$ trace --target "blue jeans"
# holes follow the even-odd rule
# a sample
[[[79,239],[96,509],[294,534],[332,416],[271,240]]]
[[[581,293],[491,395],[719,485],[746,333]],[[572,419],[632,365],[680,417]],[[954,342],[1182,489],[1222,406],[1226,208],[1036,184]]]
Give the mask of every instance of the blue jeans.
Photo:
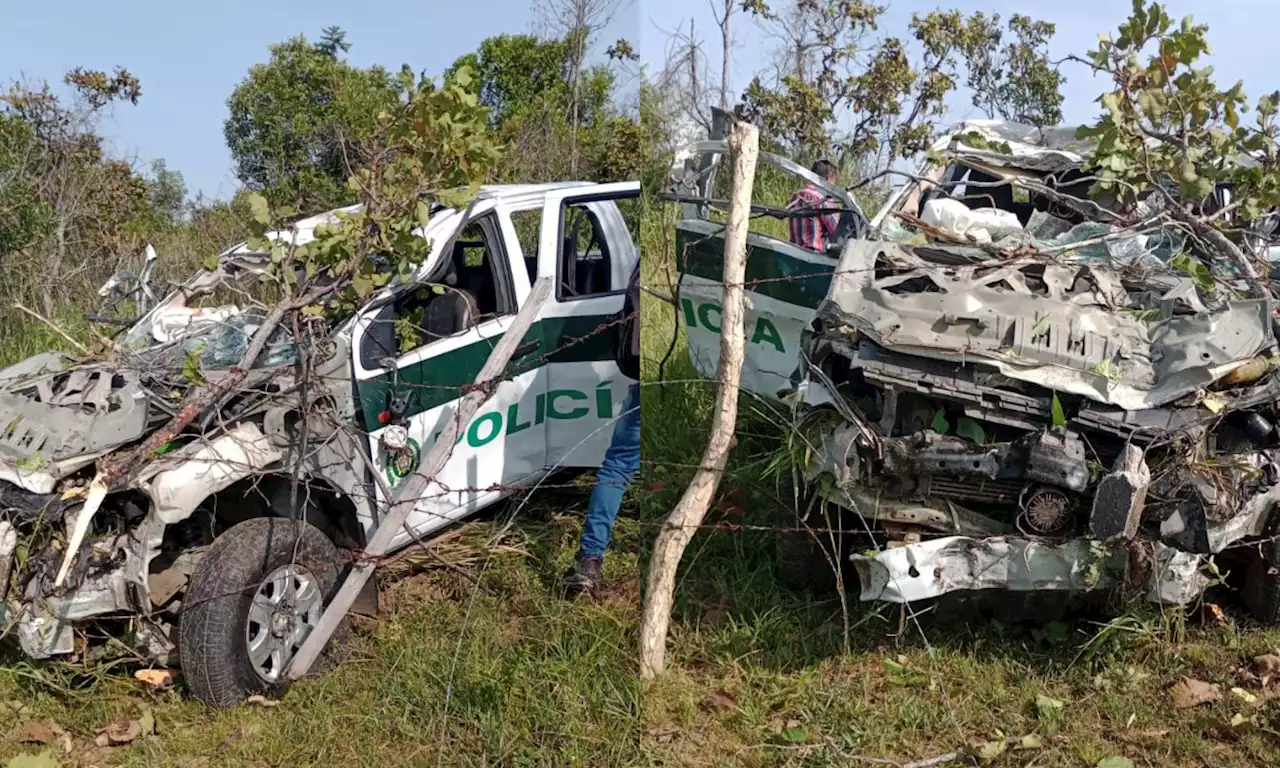
[[[615,424],[611,442],[597,475],[584,522],[579,552],[581,558],[600,558],[605,554],[626,488],[638,470],[640,461],[640,433],[641,429],[639,383],[630,384],[621,415]]]

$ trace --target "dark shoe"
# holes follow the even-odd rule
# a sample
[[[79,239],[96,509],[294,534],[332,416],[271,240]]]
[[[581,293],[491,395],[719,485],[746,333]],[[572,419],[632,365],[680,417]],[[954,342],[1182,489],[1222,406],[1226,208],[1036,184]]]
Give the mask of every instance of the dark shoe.
[[[571,567],[564,575],[564,584],[566,589],[570,594],[575,596],[584,592],[595,591],[601,584],[602,559],[597,557],[585,558],[577,557]]]

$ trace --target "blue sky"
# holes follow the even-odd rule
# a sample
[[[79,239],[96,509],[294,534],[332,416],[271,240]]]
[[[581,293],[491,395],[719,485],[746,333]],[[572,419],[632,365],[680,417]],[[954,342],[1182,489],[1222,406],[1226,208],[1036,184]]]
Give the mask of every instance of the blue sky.
[[[379,63],[395,69],[405,62],[417,69],[438,72],[489,35],[530,31],[534,18],[530,0],[474,0],[468,3],[416,0],[344,1],[222,0],[212,3],[176,3],[157,0],[122,0],[114,3],[64,0],[42,3],[7,3],[0,33],[0,80],[22,76],[59,81],[64,72],[78,65],[101,69],[124,65],[141,79],[144,94],[138,106],[118,106],[103,127],[116,153],[147,161],[159,157],[184,174],[190,191],[227,197],[236,186],[222,132],[226,98],[251,65],[266,60],[268,45],[302,32],[314,39],[326,25],[346,28],[353,62],[360,65]],[[1271,41],[1267,0],[1168,0],[1167,5],[1175,16],[1190,13],[1209,24],[1219,82],[1244,78],[1251,98],[1280,84],[1280,48]],[[1083,51],[1122,20],[1131,4],[1125,0],[1070,0],[1054,3],[958,0],[941,6],[998,12],[1006,17],[1015,10],[1058,23],[1054,55]],[[647,63],[662,61],[665,31],[693,19],[715,62],[720,59],[708,0],[631,0],[601,37],[602,46],[622,36],[632,40]],[[741,16],[731,71],[732,86],[739,89],[768,62],[769,42]],[[1091,118],[1098,87],[1081,67],[1068,68],[1066,120],[1078,122]],[[928,10],[941,4],[893,1],[883,28],[902,32],[913,9]]]
[[[1190,13],[1199,22],[1208,23],[1216,80],[1224,87],[1242,78],[1252,102],[1261,94],[1280,88],[1280,48],[1269,39],[1268,23],[1274,14],[1275,0],[1166,0],[1163,4],[1175,20]],[[889,7],[880,28],[892,34],[905,36],[912,12],[942,8],[999,13],[1004,19],[1017,12],[1058,24],[1050,54],[1056,59],[1068,53],[1081,53],[1095,46],[1099,32],[1113,32],[1131,11],[1131,0],[1023,0],[1019,3],[1012,0],[933,0],[929,2],[907,2],[903,0],[878,0]],[[646,62],[663,60],[665,40],[659,30],[671,30],[680,24],[687,30],[691,18],[711,60],[713,78],[718,78],[719,36],[709,4],[721,0],[641,0],[639,52]],[[742,89],[758,71],[770,71],[771,41],[744,15],[734,17],[738,28],[731,61],[731,88]],[[1102,88],[1083,65],[1065,64],[1064,120],[1073,124],[1088,121],[1096,114],[1094,102]],[[954,119],[979,115],[957,110]],[[772,0],[779,8],[787,0]]]
[[[237,187],[222,132],[226,98],[252,65],[267,60],[269,45],[300,33],[317,40],[322,29],[333,24],[344,28],[352,48],[347,57],[361,67],[377,63],[396,70],[404,63],[436,75],[491,34],[530,32],[534,18],[530,0],[417,1],[247,0],[183,3],[154,0],[122,0],[113,3],[85,0],[54,0],[50,2],[6,2],[0,29],[0,82],[24,76],[60,83],[63,73],[76,66],[107,70],[123,65],[141,80],[143,94],[138,106],[117,106],[102,128],[116,153],[148,161],[159,157],[184,174],[189,192],[227,198]],[[601,36],[602,41],[636,37],[638,0],[633,0]]]

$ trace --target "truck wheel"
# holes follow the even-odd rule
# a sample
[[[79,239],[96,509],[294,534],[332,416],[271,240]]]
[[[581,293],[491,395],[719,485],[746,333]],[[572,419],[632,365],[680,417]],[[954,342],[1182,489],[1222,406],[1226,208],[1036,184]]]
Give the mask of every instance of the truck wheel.
[[[1273,514],[1266,527],[1263,540],[1255,546],[1248,548],[1248,564],[1245,570],[1245,582],[1242,589],[1243,602],[1257,621],[1268,626],[1280,625],[1280,514]]]
[[[775,516],[775,549],[776,571],[779,582],[793,590],[820,593],[834,592],[836,588],[836,572],[832,566],[838,562],[847,582],[854,573],[853,565],[844,559],[849,552],[853,537],[848,531],[833,540],[831,535],[821,531],[811,532],[808,528],[844,530],[840,524],[844,511],[833,505],[821,505],[806,488],[795,494],[790,481],[785,480],[781,489],[780,500]],[[802,521],[801,517],[807,510],[808,518]],[[833,544],[838,545],[833,552]]]
[[[193,575],[184,598],[180,619],[180,657],[184,681],[194,696],[212,707],[231,708],[252,695],[279,696],[285,687],[282,672],[322,614],[337,585],[345,563],[337,548],[321,531],[308,523],[280,518],[256,518],[239,523],[217,538]],[[312,670],[319,671],[334,664],[349,635],[349,622],[345,617]]]

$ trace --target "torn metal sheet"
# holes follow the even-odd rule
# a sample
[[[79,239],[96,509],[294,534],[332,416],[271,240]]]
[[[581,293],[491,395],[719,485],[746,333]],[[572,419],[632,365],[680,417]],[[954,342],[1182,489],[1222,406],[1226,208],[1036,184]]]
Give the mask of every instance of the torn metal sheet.
[[[904,603],[938,597],[951,592],[984,590],[1035,591],[1086,591],[1109,588],[1132,582],[1129,551],[1123,547],[1105,547],[1081,538],[1054,545],[1021,538],[952,536],[894,547],[870,555],[858,554],[850,556],[861,582],[861,600]],[[1149,549],[1154,567],[1137,581],[1146,600],[1166,604],[1187,604],[1201,595],[1209,580],[1200,571],[1201,557],[1152,542]]]
[[[189,516],[200,502],[209,496],[244,478],[261,471],[279,460],[283,454],[254,423],[245,422],[236,425],[217,438],[197,442],[153,464],[141,486],[152,500],[156,516],[167,524],[173,524]]]
[[[38,465],[105,451],[139,438],[149,429],[148,397],[136,373],[104,366],[79,368],[36,375],[5,374],[6,382],[0,390],[0,458],[16,466],[17,462],[34,462]]]
[[[886,348],[919,357],[989,365],[1010,378],[1136,411],[1164,405],[1209,385],[1257,357],[1274,344],[1269,305],[1264,300],[1230,300],[1208,315],[1177,314],[1153,319],[1120,310],[1128,308],[1128,296],[1117,273],[1102,266],[1066,266],[1029,261],[1013,262],[998,268],[946,265],[921,255],[941,248],[910,248],[887,242],[851,241],[845,249],[830,290],[817,315],[829,329],[851,329]]]

